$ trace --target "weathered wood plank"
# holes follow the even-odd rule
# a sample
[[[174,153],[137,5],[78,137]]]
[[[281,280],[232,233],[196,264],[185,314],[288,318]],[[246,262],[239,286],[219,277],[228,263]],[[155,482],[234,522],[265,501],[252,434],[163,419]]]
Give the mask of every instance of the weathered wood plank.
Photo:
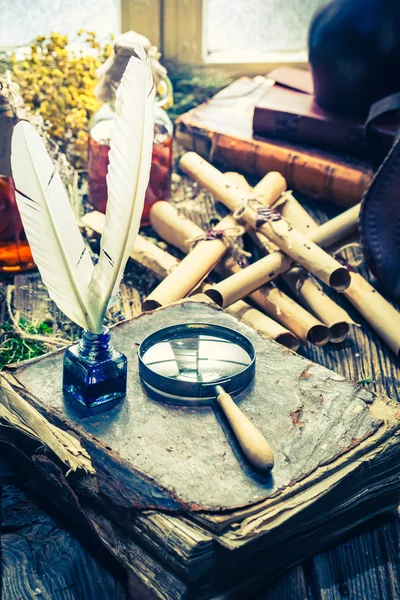
[[[275,583],[269,586],[258,595],[256,596],[255,600],[311,600],[308,595],[307,584],[304,568],[299,564],[284,575]]]
[[[109,567],[114,561],[108,556],[109,564],[87,548],[74,536],[62,527],[18,489],[10,485],[5,485],[2,490],[1,500],[2,506],[1,546],[2,550],[2,572],[1,597],[5,600],[64,600],[98,600],[102,598],[116,600],[127,600],[127,594],[121,571]]]
[[[400,596],[400,534],[398,517],[394,515],[392,519],[378,522],[374,528],[320,554],[313,559],[312,563],[313,567],[311,576],[316,600],[365,600],[365,598],[384,600],[397,600]]]
[[[262,600],[382,600],[398,598],[399,540],[399,531],[397,518],[386,518],[377,521],[376,526],[359,535],[355,540],[348,540],[315,558],[311,568],[311,578],[307,578],[301,566],[295,567],[275,583],[257,594],[242,592],[239,598]],[[13,529],[29,537],[26,543],[19,541],[17,549],[30,547],[35,530],[30,525],[41,527],[42,520],[37,518],[38,508],[30,501],[20,501],[25,496],[14,488],[17,501],[11,506],[12,520],[8,516],[11,507],[5,507],[5,525],[2,530],[11,533],[10,521]],[[59,572],[53,582],[52,595],[42,595],[38,597],[73,600],[83,597],[96,597],[92,595],[71,595],[71,591],[82,593],[81,571],[82,565],[81,549],[77,553],[72,546],[73,553],[67,558],[71,576],[68,586],[59,584]],[[130,594],[128,598],[154,600],[160,596],[148,591],[143,585],[143,572],[140,580],[134,572],[130,572]],[[97,587],[98,598],[104,597],[125,600],[125,595],[118,595],[104,596],[104,578],[96,581],[93,576],[91,584]],[[59,541],[53,530],[38,529],[39,535],[48,535],[47,540]],[[28,557],[32,562],[31,569],[36,576],[36,563],[39,553],[24,554],[23,558]],[[14,565],[16,578],[21,578],[20,569],[21,565],[18,553],[14,552],[13,557],[16,561]],[[11,599],[18,598],[25,600],[37,597],[20,593],[20,596],[10,596]],[[365,573],[360,567],[360,554],[366,554],[368,559],[362,558],[361,563],[369,568]],[[48,592],[39,579],[40,588],[33,588]],[[384,595],[381,590],[392,592]],[[31,579],[34,584],[38,579]],[[309,566],[305,572],[310,572]],[[8,595],[2,596],[8,600]],[[386,586],[386,579],[390,580]],[[162,591],[158,587],[158,594]],[[33,593],[30,587],[29,594]]]

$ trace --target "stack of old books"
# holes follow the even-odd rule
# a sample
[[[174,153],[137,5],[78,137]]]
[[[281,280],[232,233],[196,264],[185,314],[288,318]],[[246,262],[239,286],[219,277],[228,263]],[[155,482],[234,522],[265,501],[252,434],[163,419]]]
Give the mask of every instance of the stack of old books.
[[[312,197],[333,202],[346,208],[359,202],[371,178],[368,151],[363,121],[335,115],[319,107],[314,100],[311,72],[292,68],[278,68],[266,77],[240,78],[209,101],[180,117],[177,122],[176,136],[185,149],[196,151],[208,160],[221,163],[230,170],[236,169],[262,177],[269,171],[276,170],[284,175],[290,186]],[[397,126],[389,120],[393,115],[373,126],[374,144],[378,143],[384,152],[390,149]]]
[[[397,506],[400,492],[399,468],[400,458],[398,407],[386,399],[378,398],[340,376],[264,338],[223,311],[198,301],[188,301],[145,314],[113,328],[113,344],[129,357],[128,394],[123,403],[103,415],[83,416],[61,396],[62,350],[3,372],[0,378],[0,419],[3,426],[0,441],[34,487],[84,527],[90,528],[131,574],[131,583],[138,598],[154,597],[168,600],[191,599],[247,597],[285,569],[315,552],[369,517]],[[272,474],[261,475],[246,462],[219,409],[211,407],[184,410],[152,400],[141,386],[137,370],[136,346],[153,330],[183,322],[207,322],[232,327],[248,336],[256,348],[257,362],[255,382],[235,399],[272,445],[276,459]]]

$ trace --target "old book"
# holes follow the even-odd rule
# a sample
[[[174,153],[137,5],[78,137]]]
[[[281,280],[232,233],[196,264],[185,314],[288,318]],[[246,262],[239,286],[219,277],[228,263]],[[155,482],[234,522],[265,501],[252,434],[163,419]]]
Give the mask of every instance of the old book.
[[[275,82],[263,95],[256,104],[254,109],[253,130],[256,135],[267,137],[337,152],[343,155],[352,155],[365,159],[369,158],[368,146],[365,137],[364,122],[358,119],[337,115],[322,108],[315,102],[312,92],[312,77],[310,72],[293,68],[281,68],[270,72],[269,77]],[[399,126],[399,118],[392,115],[381,118],[379,123],[373,126],[374,139],[378,139],[380,146],[385,154],[390,150],[394,140],[395,133]]]
[[[400,458],[398,405],[373,395],[340,376],[265,339],[224,312],[198,302],[185,301],[118,325],[113,329],[113,344],[130,359],[128,395],[123,403],[103,415],[83,416],[61,396],[62,350],[8,370],[1,375],[0,404],[0,440],[34,486],[83,527],[94,532],[101,541],[153,596],[166,599],[228,598],[234,592],[245,590],[247,594],[369,517],[397,506],[400,492],[399,469]],[[154,401],[146,395],[137,376],[136,349],[143,337],[162,326],[183,322],[212,322],[236,328],[253,340],[257,353],[256,382],[235,398],[245,413],[258,425],[275,450],[276,462],[272,475],[262,476],[247,464],[217,407],[183,410]]]
[[[372,172],[368,165],[362,161],[350,160],[318,150],[310,149],[267,138],[253,136],[252,124],[255,105],[271,86],[271,80],[263,77],[249,78],[244,77],[237,80],[210,100],[181,116],[176,122],[176,138],[185,149],[195,151],[208,160],[221,163],[229,170],[238,170],[255,175],[261,178],[269,171],[275,170],[282,173],[290,186],[314,198],[335,203],[344,207],[349,207],[359,202],[371,179]]]

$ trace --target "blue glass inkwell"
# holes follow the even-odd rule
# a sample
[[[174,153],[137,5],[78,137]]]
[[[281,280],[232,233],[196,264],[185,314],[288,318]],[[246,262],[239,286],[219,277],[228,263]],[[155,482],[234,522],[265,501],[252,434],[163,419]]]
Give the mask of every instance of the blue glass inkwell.
[[[103,327],[102,333],[98,334],[84,331],[81,340],[67,349],[64,355],[63,372],[63,381],[62,385],[64,392],[85,407],[90,408],[106,407],[111,408],[126,395],[127,375],[127,360],[126,356],[114,349],[111,344],[111,334],[107,327]]]

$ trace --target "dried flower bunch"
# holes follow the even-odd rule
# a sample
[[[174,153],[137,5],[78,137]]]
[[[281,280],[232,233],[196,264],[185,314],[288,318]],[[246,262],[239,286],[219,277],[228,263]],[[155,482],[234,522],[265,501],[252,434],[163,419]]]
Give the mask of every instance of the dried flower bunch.
[[[81,168],[86,165],[87,153],[88,130],[91,117],[101,105],[93,93],[97,83],[96,70],[108,57],[112,51],[112,45],[108,43],[100,44],[96,39],[95,33],[81,30],[77,34],[86,47],[82,50],[73,50],[68,47],[68,36],[53,32],[49,37],[38,36],[30,48],[30,52],[21,62],[12,54],[13,79],[20,87],[20,92],[26,105],[34,112],[38,113],[48,125],[48,132],[60,145],[75,167]]]
[[[35,128],[44,141],[48,152],[60,175],[63,182],[67,189],[72,208],[77,219],[81,216],[82,202],[82,192],[79,182],[79,171],[72,166],[62,148],[49,133],[51,129],[51,124],[42,117],[39,111],[33,111],[31,107],[26,105],[21,95],[21,91],[20,87],[13,79],[10,72],[6,71],[5,76],[0,78],[1,93],[7,98],[15,115],[20,119],[29,121]]]

